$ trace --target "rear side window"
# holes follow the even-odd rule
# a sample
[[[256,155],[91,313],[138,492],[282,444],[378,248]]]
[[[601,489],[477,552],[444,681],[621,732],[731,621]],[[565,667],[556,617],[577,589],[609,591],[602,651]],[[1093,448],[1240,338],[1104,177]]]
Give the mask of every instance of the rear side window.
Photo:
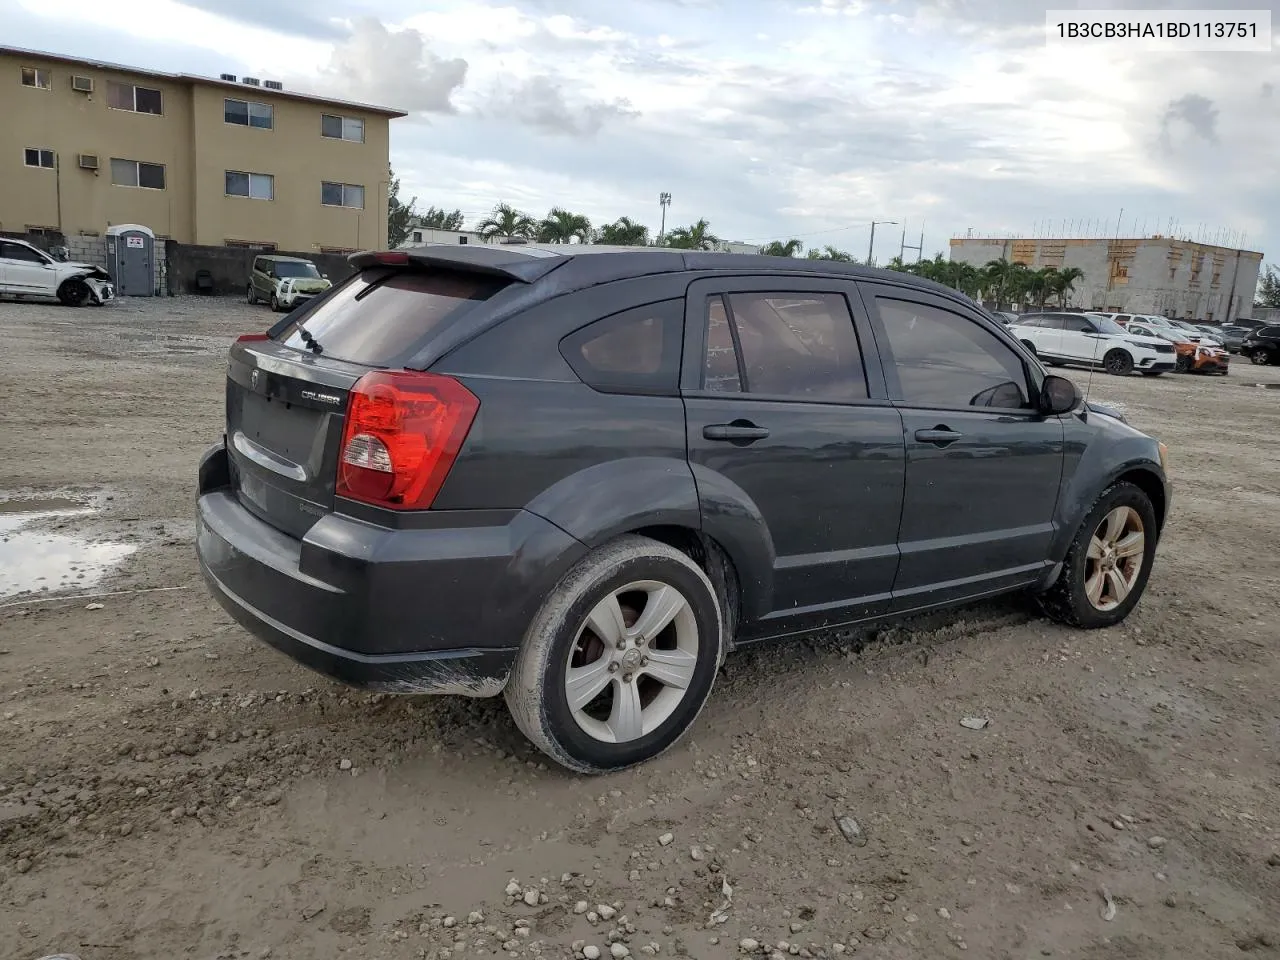
[[[868,395],[861,351],[851,315],[843,295],[836,294],[750,293],[714,297],[708,302],[706,350],[703,387],[710,392],[736,392],[819,401],[864,400]]]
[[[1259,329],[1258,334],[1259,336],[1270,339],[1280,339],[1280,326],[1276,326],[1267,326]]]
[[[299,350],[315,349],[308,344],[319,345],[324,356],[371,366],[387,366],[420,348],[431,335],[468,307],[490,298],[505,285],[504,281],[464,272],[395,270],[367,270],[335,290],[279,334],[278,340]]]
[[[675,395],[678,391],[683,321],[683,299],[672,299],[635,308],[602,318],[565,337],[560,344],[561,353],[580,378],[590,386],[603,392],[655,395]]]
[[[1029,407],[1026,369],[1014,350],[978,324],[962,316],[934,306],[878,297],[876,301],[890,346],[903,400],[908,405],[946,408],[991,407],[1019,409]]]

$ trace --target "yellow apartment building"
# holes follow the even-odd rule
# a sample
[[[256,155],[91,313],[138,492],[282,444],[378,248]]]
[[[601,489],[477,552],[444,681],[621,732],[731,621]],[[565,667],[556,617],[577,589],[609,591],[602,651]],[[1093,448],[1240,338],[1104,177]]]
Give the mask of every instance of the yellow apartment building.
[[[0,46],[0,231],[58,231],[70,237],[99,235],[112,224],[134,223],[148,226],[158,237],[202,245],[245,246],[296,252],[345,252],[386,246],[390,119],[407,115],[395,109],[330,99],[283,89],[280,83],[224,74],[221,79],[166,73]]]

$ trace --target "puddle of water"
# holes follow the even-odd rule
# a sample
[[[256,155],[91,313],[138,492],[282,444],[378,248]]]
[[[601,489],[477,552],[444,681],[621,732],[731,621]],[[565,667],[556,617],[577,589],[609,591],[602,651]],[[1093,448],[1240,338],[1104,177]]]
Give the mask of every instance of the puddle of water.
[[[59,498],[20,498],[0,501],[0,598],[20,597],[25,594],[50,592],[64,590],[77,591],[96,585],[111,568],[137,549],[137,545],[105,541],[99,542],[61,532],[26,528],[35,522],[54,518],[92,515],[94,511],[80,502]]]

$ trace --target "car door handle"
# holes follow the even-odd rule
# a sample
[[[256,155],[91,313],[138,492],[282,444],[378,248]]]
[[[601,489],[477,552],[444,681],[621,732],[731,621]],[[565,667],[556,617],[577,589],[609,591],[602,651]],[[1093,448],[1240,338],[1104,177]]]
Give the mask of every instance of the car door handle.
[[[929,443],[944,446],[962,438],[963,434],[951,430],[945,426],[939,425],[932,429],[921,429],[916,431],[914,435],[916,440],[923,443]]]
[[[749,421],[737,420],[727,424],[715,424],[703,426],[702,434],[705,439],[719,441],[752,441],[769,437],[770,431],[766,428],[760,427]]]

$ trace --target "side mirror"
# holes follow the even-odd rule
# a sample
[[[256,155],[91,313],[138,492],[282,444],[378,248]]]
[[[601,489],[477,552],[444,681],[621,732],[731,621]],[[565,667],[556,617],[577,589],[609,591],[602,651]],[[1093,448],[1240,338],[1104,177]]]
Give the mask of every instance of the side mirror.
[[[1065,377],[1054,375],[1047,375],[1042,384],[1039,400],[1039,409],[1042,414],[1051,416],[1069,413],[1077,407],[1081,401],[1081,396],[1075,382]]]

